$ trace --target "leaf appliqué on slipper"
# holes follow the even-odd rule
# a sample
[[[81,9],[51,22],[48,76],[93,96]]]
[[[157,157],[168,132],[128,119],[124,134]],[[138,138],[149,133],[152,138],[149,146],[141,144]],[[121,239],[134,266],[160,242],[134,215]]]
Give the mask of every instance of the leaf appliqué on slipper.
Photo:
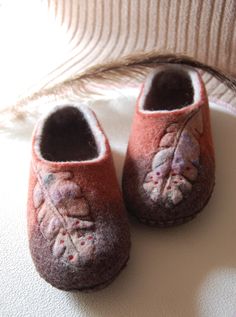
[[[72,181],[73,176],[73,172],[54,172],[38,170],[35,169],[38,181],[34,189],[33,196],[34,207],[37,209],[37,218],[41,232],[45,239],[50,242],[53,256],[60,258],[67,264],[76,265],[80,264],[84,261],[88,261],[89,255],[94,252],[94,233],[95,225],[90,212],[90,207],[87,200],[83,195],[80,186]]]
[[[182,123],[174,123],[168,126],[163,137],[161,139],[158,150],[153,159],[152,164],[152,170],[146,175],[143,187],[145,191],[154,202],[159,202],[167,208],[171,208],[181,202],[187,194],[191,192],[192,188],[192,184],[196,179],[198,175],[198,170],[200,153],[199,136],[203,133],[202,112],[200,108],[198,110],[190,114]]]

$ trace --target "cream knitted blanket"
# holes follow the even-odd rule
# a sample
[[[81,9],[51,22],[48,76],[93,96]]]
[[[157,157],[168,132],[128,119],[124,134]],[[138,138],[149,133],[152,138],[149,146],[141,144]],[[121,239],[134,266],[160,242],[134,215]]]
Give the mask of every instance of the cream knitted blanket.
[[[40,89],[50,87],[77,74],[98,63],[110,61],[131,53],[142,51],[147,52],[154,49],[172,53],[182,53],[219,69],[236,77],[236,4],[235,0],[119,0],[47,0],[25,1],[2,1],[0,9],[1,67],[0,77],[1,89],[0,103],[2,107],[13,103],[21,96],[26,96]],[[219,83],[214,77],[206,73],[203,76],[211,99],[226,103],[231,107],[236,107],[235,94],[224,85]]]

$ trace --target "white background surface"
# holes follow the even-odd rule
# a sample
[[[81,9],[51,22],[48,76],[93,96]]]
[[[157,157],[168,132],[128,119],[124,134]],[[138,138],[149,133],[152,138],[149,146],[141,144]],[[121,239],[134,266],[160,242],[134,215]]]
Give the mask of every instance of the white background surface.
[[[52,287],[39,277],[34,268],[28,249],[26,226],[26,206],[30,153],[30,137],[32,126],[21,127],[15,126],[16,135],[12,132],[0,136],[1,152],[0,163],[0,317],[22,317],[88,317],[93,316],[116,317],[236,317],[236,253],[235,249],[236,233],[236,149],[235,145],[236,131],[236,117],[217,107],[212,107],[211,112],[216,154],[216,186],[212,197],[206,208],[193,222],[177,227],[163,230],[144,226],[131,219],[132,248],[130,260],[127,267],[109,287],[96,293],[71,293],[58,290]],[[135,100],[133,96],[128,97],[123,94],[114,100],[97,101],[92,104],[111,142],[118,177],[120,178]]]

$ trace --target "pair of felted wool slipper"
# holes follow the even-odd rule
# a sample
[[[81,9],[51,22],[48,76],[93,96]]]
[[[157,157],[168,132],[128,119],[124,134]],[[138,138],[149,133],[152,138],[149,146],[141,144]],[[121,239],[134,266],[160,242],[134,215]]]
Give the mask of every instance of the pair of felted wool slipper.
[[[28,231],[31,254],[38,271],[43,278],[55,287],[66,290],[85,290],[102,288],[111,282],[125,266],[129,257],[130,239],[128,220],[116,176],[109,143],[93,112],[83,105],[60,105],[37,124],[33,135],[31,168],[29,188],[28,211]],[[191,68],[172,65],[163,65],[147,76],[138,99],[132,126],[123,173],[123,197],[128,210],[143,222],[163,227],[180,224],[192,219],[206,204],[211,195],[214,184],[214,152],[211,132],[208,101],[203,82],[198,72]]]

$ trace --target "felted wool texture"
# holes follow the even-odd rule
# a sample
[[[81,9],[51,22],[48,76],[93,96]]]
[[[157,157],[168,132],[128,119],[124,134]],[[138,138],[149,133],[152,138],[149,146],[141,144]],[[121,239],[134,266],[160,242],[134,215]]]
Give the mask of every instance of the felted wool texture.
[[[137,103],[132,125],[123,173],[123,193],[128,210],[135,215],[142,221],[161,226],[169,226],[182,223],[191,219],[205,206],[211,195],[215,181],[214,175],[215,171],[214,149],[212,140],[208,101],[204,85],[200,76],[196,71],[189,68],[182,68],[182,71],[189,76],[194,92],[192,104],[183,107],[181,106],[172,111],[158,110],[155,106],[155,100],[152,99],[154,110],[145,109],[145,101],[150,90],[155,90],[154,79],[157,78],[156,85],[158,85],[158,73],[160,69],[156,69],[156,73],[149,75],[141,90]],[[163,170],[163,165],[169,162],[169,156],[164,156],[165,162],[160,160],[160,152],[164,150],[168,152],[175,142],[173,155],[182,147],[179,165],[184,165],[185,160],[184,155],[189,156],[191,151],[196,154],[199,150],[197,161],[192,163],[189,158],[188,169],[181,171],[182,167],[175,163],[173,157],[168,171]],[[156,186],[159,186],[157,182],[166,182],[161,184],[160,192],[153,196],[148,192],[147,179],[156,168]],[[196,123],[193,121],[191,129],[192,133],[195,133],[194,141],[196,144],[189,145],[189,133],[188,122],[201,112],[201,119],[202,131],[196,131],[195,127]],[[177,125],[178,135],[171,140],[169,132],[173,132]],[[166,66],[161,66],[161,70],[166,69],[167,71],[172,70],[176,71],[176,67]],[[160,164],[155,167],[155,155],[159,157]],[[184,141],[183,133],[188,133]],[[173,170],[174,163],[176,166],[177,172]],[[184,153],[186,145],[186,152],[190,149],[189,153]],[[167,182],[171,182],[172,186],[168,186]],[[188,123],[181,125],[184,121]],[[181,129],[178,131],[180,123]]]
[[[62,162],[46,160],[40,150],[40,144],[43,140],[42,134],[48,121],[58,110],[63,112],[63,108],[57,109],[46,117],[42,122],[37,125],[33,136],[32,149],[32,158],[29,183],[28,206],[28,232],[30,249],[33,260],[40,275],[48,282],[55,287],[66,290],[78,289],[79,290],[96,289],[106,285],[111,282],[125,265],[129,257],[130,239],[128,222],[115,173],[110,147],[106,138],[94,114],[83,106],[77,108],[73,107],[64,107],[65,114],[69,110],[81,112],[88,124],[96,142],[98,154],[95,158],[82,161],[66,161]]]

